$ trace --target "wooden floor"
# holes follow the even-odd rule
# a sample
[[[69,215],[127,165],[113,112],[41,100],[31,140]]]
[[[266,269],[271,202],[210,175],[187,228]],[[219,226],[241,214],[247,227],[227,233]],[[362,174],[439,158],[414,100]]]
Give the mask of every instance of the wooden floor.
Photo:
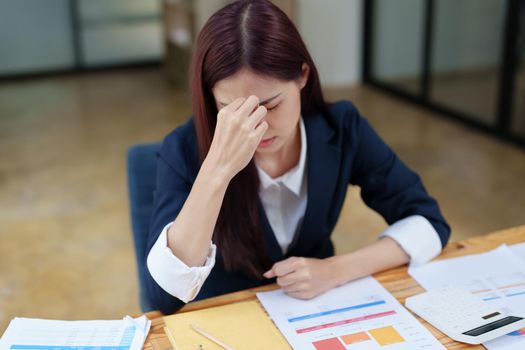
[[[0,84],[0,333],[11,318],[17,316],[69,319],[120,318],[125,314],[138,312],[137,282],[129,220],[125,165],[126,149],[133,144],[159,140],[191,114],[188,96],[169,87],[158,70],[147,69],[14,82]],[[351,99],[407,164],[421,174],[429,191],[438,199],[453,229],[453,239],[460,239],[525,223],[525,152],[437,116],[426,110],[403,102],[366,87],[359,87],[326,91],[329,100]],[[385,226],[381,218],[362,204],[358,188],[350,188],[346,204],[335,231],[334,238],[338,252],[346,252],[372,241]]]

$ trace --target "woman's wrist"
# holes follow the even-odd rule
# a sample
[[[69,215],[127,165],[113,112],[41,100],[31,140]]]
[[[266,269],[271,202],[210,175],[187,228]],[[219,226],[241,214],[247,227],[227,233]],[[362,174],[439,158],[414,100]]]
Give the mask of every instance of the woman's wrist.
[[[213,155],[209,154],[208,155],[203,162],[199,174],[199,176],[203,178],[207,181],[215,184],[219,186],[226,186],[226,188],[233,177],[234,177],[229,170],[227,166],[220,164]]]
[[[355,258],[355,253],[351,252],[346,254],[341,255],[337,255],[326,259],[328,261],[330,269],[334,274],[334,280],[335,286],[340,286],[345,284],[353,280],[363,277],[367,275],[366,273],[358,263]]]
[[[356,279],[371,275],[375,273],[406,264],[411,259],[394,240],[388,237],[385,237],[375,242],[358,250],[346,254],[334,256],[326,259],[329,261],[331,271],[335,271],[336,281],[339,285],[344,284]]]

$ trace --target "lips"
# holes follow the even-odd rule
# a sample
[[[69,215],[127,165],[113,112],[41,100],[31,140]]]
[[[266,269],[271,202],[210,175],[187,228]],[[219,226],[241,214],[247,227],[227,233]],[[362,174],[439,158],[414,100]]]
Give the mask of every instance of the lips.
[[[276,138],[276,136],[270,138],[264,139],[259,143],[259,147],[267,147],[273,143],[273,142]]]

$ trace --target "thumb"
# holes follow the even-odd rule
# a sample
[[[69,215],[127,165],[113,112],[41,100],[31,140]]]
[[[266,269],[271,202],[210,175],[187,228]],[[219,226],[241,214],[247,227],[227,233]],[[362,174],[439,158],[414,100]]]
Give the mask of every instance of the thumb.
[[[275,273],[272,267],[272,269],[269,270],[264,273],[263,276],[267,278],[273,278],[275,277]]]

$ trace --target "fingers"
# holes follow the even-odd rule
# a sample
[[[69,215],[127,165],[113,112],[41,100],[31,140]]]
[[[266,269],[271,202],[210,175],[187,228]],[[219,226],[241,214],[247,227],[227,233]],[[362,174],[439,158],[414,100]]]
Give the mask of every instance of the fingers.
[[[322,288],[316,287],[315,284],[308,282],[300,282],[281,288],[286,294],[295,298],[306,300],[313,298],[324,293],[326,291]]]
[[[266,121],[262,121],[255,129],[254,138],[257,142],[257,144],[262,140],[264,135],[269,127],[267,122]]]
[[[276,277],[275,274],[274,270],[273,272],[273,266],[272,269],[269,270],[264,273],[263,276],[267,278],[272,278]]]
[[[219,114],[227,114],[232,113],[238,110],[241,105],[245,102],[246,98],[242,97],[239,97],[229,104],[222,108],[219,112]]]
[[[256,128],[260,123],[266,116],[267,115],[267,111],[266,107],[262,106],[260,106],[250,115],[249,120],[249,124],[251,128]]]
[[[281,261],[274,264],[271,269],[263,275],[268,278],[279,277],[286,275],[296,270],[296,266],[299,258],[293,257],[289,258]],[[257,128],[261,128],[265,122],[264,122]]]
[[[287,292],[287,295],[298,299],[307,300],[314,298],[317,294],[311,291],[306,290],[302,290],[302,291],[291,292]]]
[[[259,100],[256,96],[252,95],[251,94],[237,110],[237,114],[247,116],[249,116],[259,104]]]
[[[282,289],[285,293],[289,294],[290,293],[298,293],[308,291],[312,289],[312,286],[307,282],[300,282],[298,283],[294,283],[287,286],[282,287]]]
[[[238,98],[220,110],[218,115],[232,115],[233,117],[235,111],[236,119],[239,124],[243,124],[247,131],[256,129],[261,123],[264,119],[267,114],[267,110],[265,106],[258,106],[259,100],[255,95],[252,95],[247,98],[242,97]]]
[[[296,298],[305,300],[310,299],[322,293],[327,290],[326,285],[319,274],[315,277],[313,269],[314,265],[310,264],[310,262],[319,263],[319,261],[301,257],[292,257],[274,264],[272,268],[263,275],[268,278],[277,277],[276,282],[286,294]]]
[[[288,274],[280,277],[278,277],[276,281],[278,285],[284,288],[285,287],[290,286],[294,284],[304,280],[306,276],[302,276],[305,275],[297,271]]]

